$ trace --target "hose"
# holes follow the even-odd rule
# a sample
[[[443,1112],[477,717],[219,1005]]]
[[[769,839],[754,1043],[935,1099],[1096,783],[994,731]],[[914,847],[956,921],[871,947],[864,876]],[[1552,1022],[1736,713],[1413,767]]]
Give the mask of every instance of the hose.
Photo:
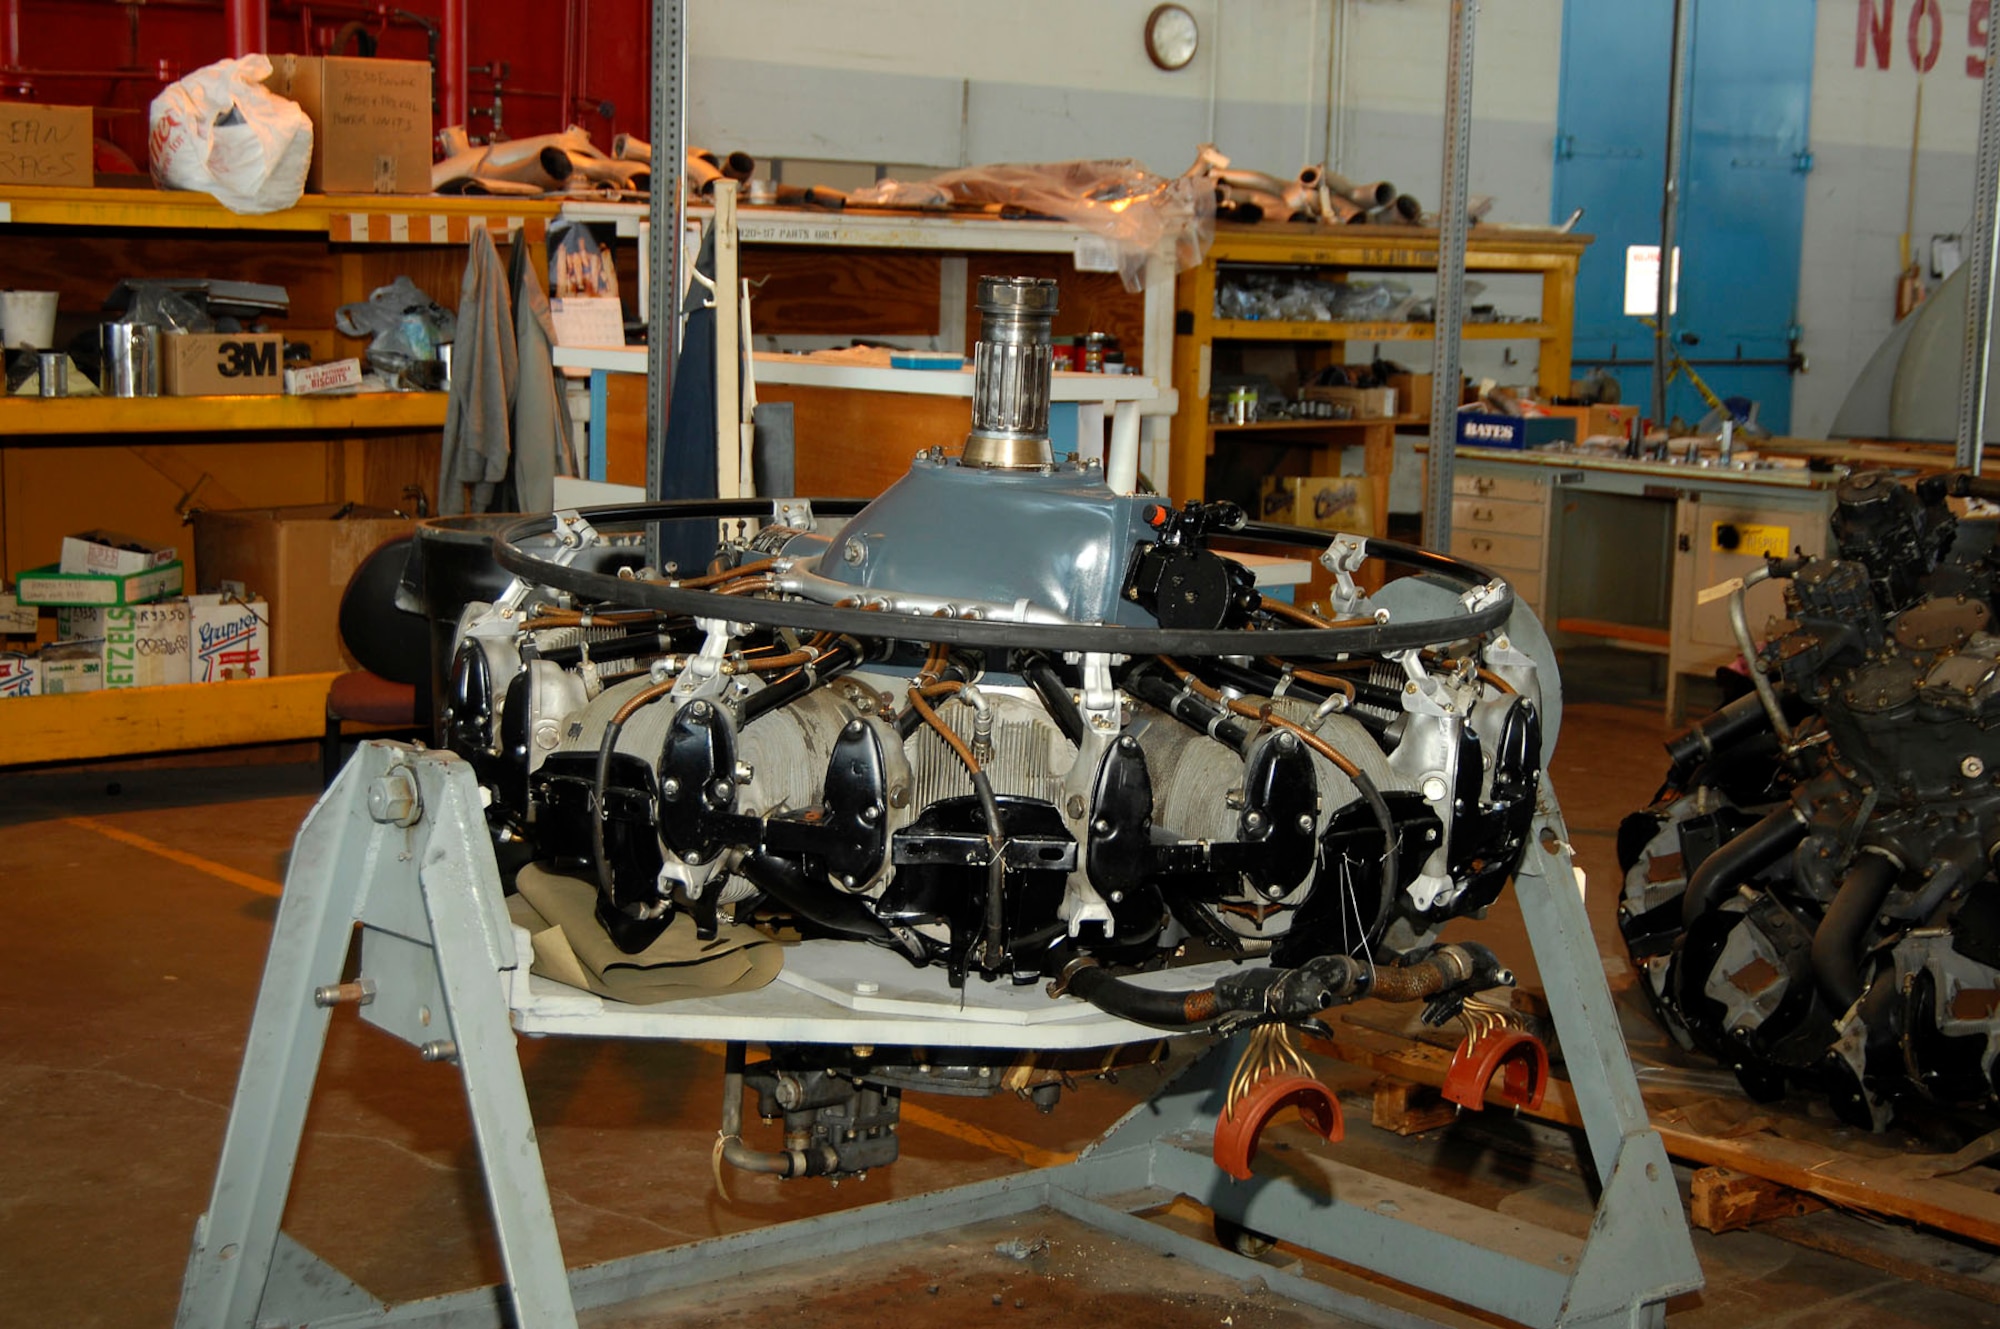
[[[1261,607],[1274,616],[1307,627],[1324,630],[1372,625],[1378,621],[1371,616],[1336,620],[1330,620],[1286,602],[1267,598]]]
[[[1330,1006],[1352,1000],[1368,990],[1371,969],[1366,962],[1342,955],[1318,957],[1294,969],[1259,968],[1226,975],[1210,987],[1177,991],[1143,987],[1109,974],[1092,958],[1073,960],[1058,983],[1061,989],[1114,1016],[1156,1028],[1183,1030],[1226,1027],[1254,1020],[1289,1022],[1309,1018]]]
[[[1248,744],[1251,734],[1249,728],[1230,719],[1221,708],[1210,705],[1189,689],[1178,686],[1168,677],[1160,673],[1140,669],[1127,679],[1125,687],[1135,696],[1194,729],[1207,734],[1240,754]]]
[[[726,1044],[722,1111],[716,1156],[738,1170],[777,1176],[784,1178],[812,1174],[811,1161],[804,1152],[778,1152],[755,1150],[741,1139],[745,1082],[745,1045],[739,1041]],[[831,1150],[822,1144],[821,1148],[830,1156]]]
[[[851,638],[842,638],[815,658],[799,663],[796,672],[773,682],[744,699],[741,708],[741,725],[746,727],[755,719],[778,706],[785,705],[852,668],[861,660],[863,652],[859,642]]]
[[[1248,1021],[1292,1023],[1313,1017],[1329,1007],[1371,997],[1397,1002],[1428,1001],[1455,988],[1475,990],[1512,983],[1512,977],[1489,949],[1476,943],[1456,943],[1437,947],[1421,959],[1403,966],[1375,967],[1366,960],[1344,955],[1319,956],[1293,969],[1260,968],[1226,975],[1210,987],[1176,991],[1143,987],[1111,975],[1089,957],[1073,960],[1058,982],[1058,988],[1115,1016],[1157,1028],[1180,1030],[1230,1027]]]
[[[1784,746],[1790,748],[1792,741],[1792,731],[1773,689],[1758,660],[1758,655],[1751,637],[1744,605],[1745,594],[1749,588],[1773,576],[1771,565],[1765,564],[1750,571],[1730,594],[1729,615],[1735,639],[1747,667],[1758,698],[1775,732]]]
[[[521,624],[519,631],[527,632],[566,627],[586,627],[652,621],[662,616],[651,610],[582,611],[545,609]]]
[[[1372,996],[1385,1001],[1406,1002],[1431,999],[1448,988],[1478,977],[1483,969],[1498,970],[1497,962],[1486,948],[1461,943],[1439,947],[1420,960],[1408,964],[1375,969],[1369,991]]]
[[[1052,720],[1066,739],[1074,746],[1081,746],[1085,731],[1084,721],[1074,699],[1046,657],[1032,655],[1019,666],[1021,674],[1034,690]]]
[[[1156,1028],[1185,1029],[1208,1026],[1220,1013],[1214,987],[1183,992],[1146,988],[1115,978],[1093,962],[1077,966],[1065,982],[1063,990],[1114,1016]]]
[[[1367,700],[1381,706],[1396,706],[1401,703],[1397,694],[1334,675],[1297,667],[1278,657],[1263,657],[1262,664],[1276,668],[1277,673],[1269,673],[1242,662],[1225,659],[1214,659],[1203,662],[1207,670],[1230,686],[1243,691],[1273,696],[1282,688],[1287,696],[1319,704],[1337,693],[1343,700],[1340,712],[1365,723],[1378,718],[1354,713],[1351,708],[1359,700]],[[1287,685],[1287,678],[1305,687]]]
[[[682,590],[702,589],[735,579],[769,571],[776,566],[777,559],[765,558],[738,566],[692,577],[670,581],[667,585]]]
[[[1691,876],[1682,903],[1682,927],[1691,928],[1699,917],[1719,901],[1724,890],[1731,889],[1786,854],[1804,837],[1808,826],[1793,804],[1786,802],[1709,854]]]
[[[1811,942],[1811,967],[1817,983],[1836,1012],[1845,1013],[1860,997],[1864,988],[1860,973],[1861,952],[1866,930],[1874,921],[1902,866],[1882,850],[1869,845],[1855,858]]]

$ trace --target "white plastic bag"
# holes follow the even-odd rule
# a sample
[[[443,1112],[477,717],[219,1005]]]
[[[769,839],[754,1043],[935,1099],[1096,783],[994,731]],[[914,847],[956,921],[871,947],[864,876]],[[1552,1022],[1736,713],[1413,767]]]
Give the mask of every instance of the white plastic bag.
[[[267,56],[255,54],[211,64],[170,85],[150,104],[150,171],[159,187],[209,192],[233,212],[252,214],[275,212],[295,205],[302,195],[312,153],[313,126],[298,103],[274,94],[262,85],[272,70]]]

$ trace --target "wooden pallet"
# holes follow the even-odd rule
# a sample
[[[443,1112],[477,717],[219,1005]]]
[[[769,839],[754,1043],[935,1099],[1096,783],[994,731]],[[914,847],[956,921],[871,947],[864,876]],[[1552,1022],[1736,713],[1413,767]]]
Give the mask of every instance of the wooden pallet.
[[[1839,1208],[1906,1221],[2000,1249],[2000,1171],[1985,1165],[1994,1142],[1983,1139],[1956,1155],[1875,1157],[1756,1128],[1755,1121],[1724,1131],[1705,1129],[1698,1109],[1648,1102],[1651,1118],[1669,1153],[1679,1160],[1733,1172]],[[1308,1049],[1410,1085],[1434,1091],[1443,1085],[1454,1049],[1360,1024],[1352,1011],[1331,1020],[1332,1039],[1306,1039]],[[1424,1095],[1397,1091],[1384,1100],[1381,1112],[1386,1129],[1428,1129],[1446,1119]],[[1583,1123],[1570,1084],[1557,1072],[1536,1117],[1575,1129]],[[1786,1200],[1771,1199],[1766,1202],[1790,1215]],[[1716,1213],[1721,1216],[1729,1206],[1718,1191]],[[1506,1107],[1492,1092],[1489,1107]]]

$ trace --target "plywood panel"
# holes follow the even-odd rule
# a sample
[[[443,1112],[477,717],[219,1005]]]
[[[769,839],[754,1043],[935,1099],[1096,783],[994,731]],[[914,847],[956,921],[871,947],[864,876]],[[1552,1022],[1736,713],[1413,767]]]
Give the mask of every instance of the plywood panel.
[[[940,324],[940,258],[934,254],[800,247],[746,246],[741,253],[741,274],[752,283],[752,323],[757,334],[806,334],[866,336],[935,334]]]
[[[970,425],[970,403],[965,399],[862,392],[766,384],[759,389],[760,401],[793,403],[795,442],[795,492],[806,496],[870,497],[902,476],[916,453],[934,445],[956,454]],[[607,457],[606,478],[613,483],[644,485],[646,382],[638,375],[610,375],[608,383]]]
[[[327,443],[320,441],[270,443],[179,444],[171,447],[61,446],[14,447],[0,450],[0,494],[4,494],[5,564],[8,575],[56,560],[62,536],[84,527],[101,526],[181,548],[190,557],[189,580],[197,574],[191,563],[192,546],[176,507],[186,501],[199,506],[252,506],[328,502]]]
[[[362,459],[359,491],[348,485],[336,496],[340,500],[416,513],[417,500],[412,490],[419,492],[434,512],[437,506],[441,439],[436,431],[403,435],[374,436],[346,441],[343,448],[359,450]]]
[[[794,409],[796,491],[803,496],[872,497],[904,474],[916,453],[937,445],[956,455],[970,426],[970,403],[968,399],[774,385],[759,390],[761,400],[793,402]]]
[[[648,392],[646,376],[637,374],[610,374],[607,378],[607,418],[605,422],[606,478],[609,483],[644,486],[646,482],[647,410]]]
[[[117,282],[123,278],[206,277],[269,283],[286,286],[293,304],[288,326],[330,327],[339,292],[328,263],[328,245],[322,236],[259,233],[236,242],[229,232],[190,234],[138,231],[86,232],[68,228],[10,227],[6,239],[8,285],[58,290],[65,328],[73,322],[83,327],[108,317],[98,311]]]

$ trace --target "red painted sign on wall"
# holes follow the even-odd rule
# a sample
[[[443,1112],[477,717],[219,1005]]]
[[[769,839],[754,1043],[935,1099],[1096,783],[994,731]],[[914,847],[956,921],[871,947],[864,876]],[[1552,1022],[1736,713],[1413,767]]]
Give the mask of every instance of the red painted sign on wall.
[[[1907,59],[1911,68],[1919,74],[1927,74],[1938,64],[1949,23],[1940,0],[1910,0],[1903,23],[1897,23],[1898,0],[1858,0],[1855,68],[1887,70],[1897,58]],[[1970,0],[1965,16],[1964,30],[1969,51],[1963,59],[1967,77],[1983,78],[1992,0]]]

